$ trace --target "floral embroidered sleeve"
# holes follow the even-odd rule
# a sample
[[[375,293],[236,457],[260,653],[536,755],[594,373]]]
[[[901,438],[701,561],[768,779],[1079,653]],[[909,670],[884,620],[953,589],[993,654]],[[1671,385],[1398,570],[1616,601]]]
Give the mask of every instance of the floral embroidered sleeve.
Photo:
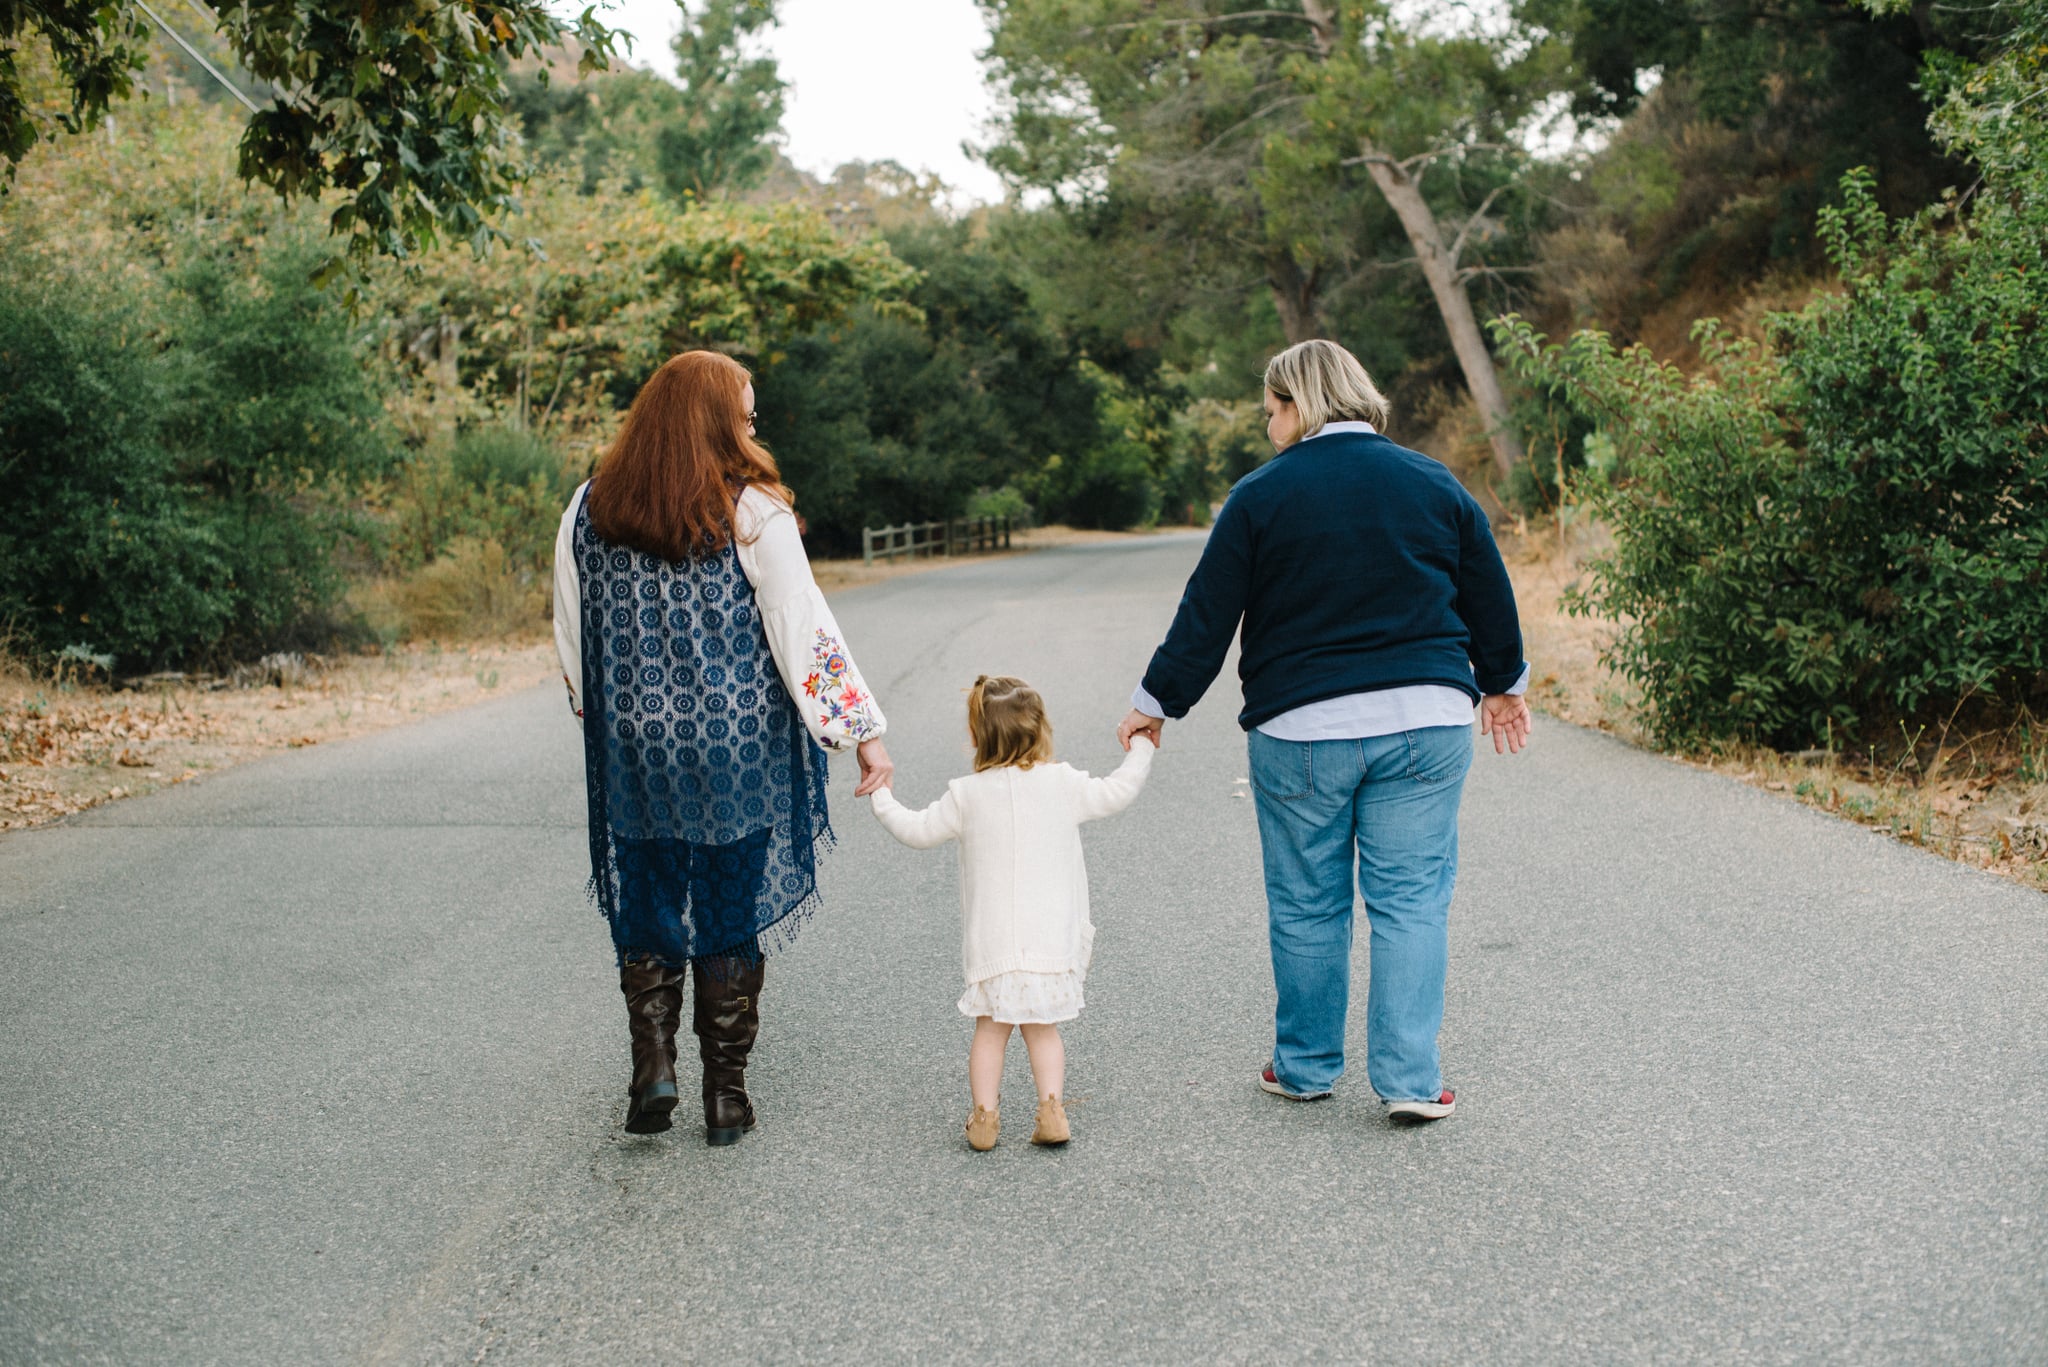
[[[803,695],[817,715],[816,732],[830,734],[836,727],[855,743],[879,735],[879,717],[853,668],[842,642],[822,625],[813,629],[812,668],[802,683]]]
[[[846,646],[839,627],[813,577],[790,510],[751,488],[741,501],[741,564],[755,590],[771,652],[779,673],[814,739],[827,749],[841,750],[884,735],[887,722]]]

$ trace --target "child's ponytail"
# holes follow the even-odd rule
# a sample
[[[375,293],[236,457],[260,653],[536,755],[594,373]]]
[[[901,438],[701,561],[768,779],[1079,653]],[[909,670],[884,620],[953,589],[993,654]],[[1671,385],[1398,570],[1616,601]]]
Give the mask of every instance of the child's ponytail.
[[[968,693],[968,718],[970,734],[975,747],[974,771],[1013,766],[1028,770],[1035,764],[1053,759],[1053,731],[1041,695],[1025,681],[1014,677],[981,675],[975,680]]]

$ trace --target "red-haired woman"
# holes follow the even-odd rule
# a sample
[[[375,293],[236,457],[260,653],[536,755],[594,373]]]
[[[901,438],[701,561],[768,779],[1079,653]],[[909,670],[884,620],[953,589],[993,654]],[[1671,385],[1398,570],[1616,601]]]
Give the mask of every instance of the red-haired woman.
[[[754,392],[747,369],[725,355],[696,350],[671,358],[643,387],[592,480],[578,490],[562,520],[556,547],[554,630],[573,709],[583,719],[593,888],[611,929],[630,1019],[632,1069],[625,1128],[638,1134],[667,1130],[678,1099],[674,1064],[685,975],[695,966],[694,1028],[700,1044],[708,1142],[728,1145],[756,1123],[743,1075],[758,1028],[763,955],[789,940],[816,900],[815,847],[830,840],[824,751],[856,750],[862,796],[888,781],[892,766],[880,739],[886,726],[812,577],[791,504],[772,456],[753,437]]]

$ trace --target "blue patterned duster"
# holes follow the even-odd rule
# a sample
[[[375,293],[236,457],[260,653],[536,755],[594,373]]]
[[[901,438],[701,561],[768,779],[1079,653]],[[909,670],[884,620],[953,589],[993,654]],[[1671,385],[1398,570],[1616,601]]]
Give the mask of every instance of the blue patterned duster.
[[[717,553],[680,563],[612,545],[594,534],[580,497],[574,509],[573,553],[580,583],[581,686],[593,893],[609,923],[618,960],[648,958],[673,967],[689,962],[751,962],[789,940],[817,901],[815,850],[832,839],[826,800],[826,760],[778,675],[753,589],[731,542]]]

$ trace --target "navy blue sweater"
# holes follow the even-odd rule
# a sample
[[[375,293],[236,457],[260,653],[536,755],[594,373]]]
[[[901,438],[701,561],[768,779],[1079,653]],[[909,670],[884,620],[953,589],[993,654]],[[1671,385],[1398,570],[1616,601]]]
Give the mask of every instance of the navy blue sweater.
[[[1483,510],[1442,464],[1375,434],[1339,432],[1298,443],[1233,486],[1167,635],[1150,662],[1142,685],[1173,719],[1186,715],[1212,683],[1242,622],[1239,670],[1245,702],[1238,721],[1247,730],[1301,705],[1350,694],[1428,683],[1460,688],[1475,698],[1508,690],[1523,671],[1521,635],[1511,585]]]

